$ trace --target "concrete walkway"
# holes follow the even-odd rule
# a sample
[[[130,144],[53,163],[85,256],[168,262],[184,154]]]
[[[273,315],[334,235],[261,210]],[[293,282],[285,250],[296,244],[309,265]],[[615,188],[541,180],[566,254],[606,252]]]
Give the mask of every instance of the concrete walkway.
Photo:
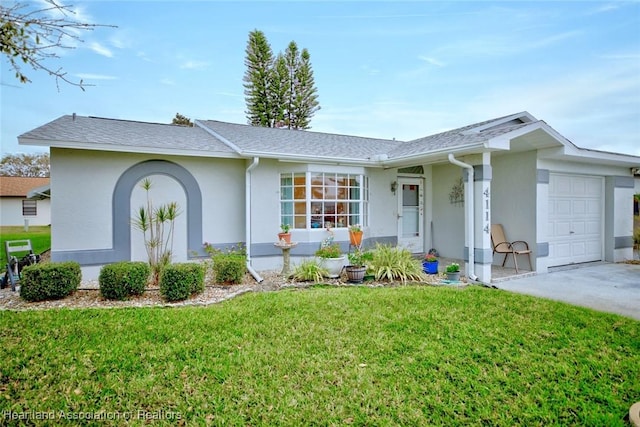
[[[594,265],[579,267],[569,268],[544,274],[504,281],[493,284],[499,289],[551,299],[606,312],[615,313],[640,320],[640,265],[635,265],[619,263],[602,263]]]

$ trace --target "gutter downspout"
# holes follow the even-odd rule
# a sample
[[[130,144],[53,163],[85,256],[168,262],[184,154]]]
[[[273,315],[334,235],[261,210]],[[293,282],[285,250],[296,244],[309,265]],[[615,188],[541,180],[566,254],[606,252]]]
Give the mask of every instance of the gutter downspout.
[[[255,269],[251,265],[251,172],[259,163],[259,157],[254,157],[252,163],[246,168],[245,185],[246,185],[245,192],[245,235],[247,240],[246,247],[247,258],[246,267],[249,272],[259,284],[263,279]]]
[[[448,160],[453,164],[468,170],[468,178],[467,193],[465,197],[465,206],[467,210],[467,237],[469,245],[469,253],[468,257],[469,259],[468,276],[471,280],[476,281],[477,277],[475,274],[475,258],[474,254],[475,244],[475,236],[474,223],[475,219],[474,214],[474,187],[473,189],[474,181],[474,171],[473,166],[458,160],[454,157],[453,153],[448,153]]]

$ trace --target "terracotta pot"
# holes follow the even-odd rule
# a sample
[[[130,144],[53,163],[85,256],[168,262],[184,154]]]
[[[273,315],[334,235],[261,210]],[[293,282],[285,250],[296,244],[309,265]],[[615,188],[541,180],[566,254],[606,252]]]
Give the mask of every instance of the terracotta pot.
[[[283,241],[283,240],[287,243],[291,243],[291,234],[289,233],[278,233],[278,241]]]
[[[350,243],[355,246],[360,246],[362,243],[363,232],[361,231],[349,231]]]

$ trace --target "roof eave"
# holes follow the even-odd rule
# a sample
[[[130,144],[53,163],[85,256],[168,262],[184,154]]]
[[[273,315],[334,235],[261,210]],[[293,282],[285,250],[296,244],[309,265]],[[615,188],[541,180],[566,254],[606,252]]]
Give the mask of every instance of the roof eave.
[[[454,147],[446,147],[426,152],[419,155],[407,155],[393,158],[383,162],[385,168],[402,167],[418,164],[431,164],[448,162],[447,157],[449,153],[464,155],[478,154],[487,151],[487,146],[483,141],[482,143],[478,143]]]
[[[95,151],[117,152],[141,154],[157,154],[178,156],[201,157],[228,158],[238,159],[243,158],[238,153],[232,152],[215,152],[204,150],[186,150],[178,148],[174,149],[159,148],[157,147],[131,146],[92,143],[90,144],[69,141],[49,140],[45,140],[26,138],[19,138],[19,145],[46,146],[52,148],[73,149]]]
[[[315,163],[349,165],[371,167],[383,167],[383,161],[371,159],[359,159],[339,157],[330,156],[306,155],[279,153],[260,151],[243,151],[242,155],[246,157],[259,157],[265,159],[275,159],[284,162]]]

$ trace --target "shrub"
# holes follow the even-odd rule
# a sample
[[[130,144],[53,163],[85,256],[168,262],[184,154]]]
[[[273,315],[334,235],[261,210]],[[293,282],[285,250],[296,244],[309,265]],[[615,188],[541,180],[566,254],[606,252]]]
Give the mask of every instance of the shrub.
[[[241,283],[245,274],[246,268],[246,256],[238,254],[233,254],[221,253],[213,256],[213,268],[216,283],[221,284],[234,284]]]
[[[102,296],[108,299],[120,300],[124,300],[134,295],[140,295],[144,292],[148,282],[151,270],[149,264],[142,262],[127,262],[125,261],[102,266],[99,276],[99,285]]]
[[[212,269],[214,274],[215,282],[219,284],[230,284],[241,283],[246,271],[246,249],[243,243],[239,243],[229,248],[222,249],[217,248],[206,242],[204,246],[206,252],[211,256],[213,263]]]
[[[425,279],[425,275],[421,261],[414,258],[410,251],[406,249],[398,247],[393,247],[386,245],[377,244],[375,249],[372,252],[372,258],[368,270],[374,274],[376,280],[400,280],[403,282],[410,280],[420,281]]]
[[[27,301],[39,301],[53,299],[61,299],[71,294],[78,289],[81,279],[81,271],[79,263],[71,261],[66,262],[51,262],[35,264],[25,267],[22,271],[22,276],[20,282],[20,296]]]
[[[294,270],[291,276],[294,279],[300,281],[310,281],[319,282],[323,281],[323,277],[329,274],[328,270],[322,266],[314,259],[308,259],[303,261],[294,267]]]
[[[168,301],[174,301],[183,300],[194,294],[201,293],[204,289],[204,269],[203,265],[195,263],[177,263],[166,266],[163,271],[160,281],[160,292],[164,299]]]

